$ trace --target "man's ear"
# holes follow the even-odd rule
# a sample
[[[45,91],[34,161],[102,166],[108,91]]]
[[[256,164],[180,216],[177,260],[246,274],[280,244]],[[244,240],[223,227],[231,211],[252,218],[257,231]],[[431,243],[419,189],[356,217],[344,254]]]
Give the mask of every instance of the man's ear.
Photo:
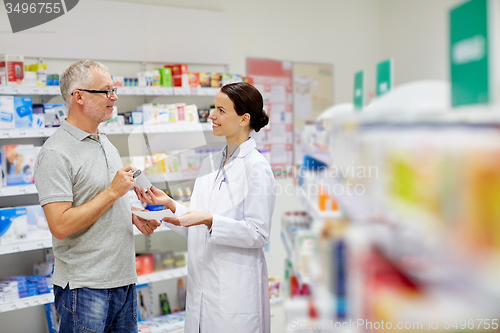
[[[249,115],[251,114],[245,113],[242,117],[240,122],[240,126],[244,126],[249,125],[251,116]]]
[[[80,105],[83,105],[83,96],[81,91],[77,90],[76,89],[73,93],[73,95],[71,96],[73,100],[73,103],[76,103]]]

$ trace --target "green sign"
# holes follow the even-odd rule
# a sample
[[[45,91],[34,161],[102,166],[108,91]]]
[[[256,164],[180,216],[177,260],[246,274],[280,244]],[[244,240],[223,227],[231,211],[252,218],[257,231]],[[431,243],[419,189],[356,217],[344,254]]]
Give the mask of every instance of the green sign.
[[[353,104],[355,109],[362,109],[364,105],[364,70],[362,70],[355,73],[354,79],[353,100]]]
[[[457,7],[450,11],[450,46],[451,84],[452,106],[456,106],[487,103],[490,101],[488,67],[488,15],[487,10],[488,4],[488,0],[473,0]]]
[[[386,93],[392,89],[393,82],[393,78],[392,74],[393,70],[393,59],[388,59],[377,64],[377,73],[376,92],[378,97]]]

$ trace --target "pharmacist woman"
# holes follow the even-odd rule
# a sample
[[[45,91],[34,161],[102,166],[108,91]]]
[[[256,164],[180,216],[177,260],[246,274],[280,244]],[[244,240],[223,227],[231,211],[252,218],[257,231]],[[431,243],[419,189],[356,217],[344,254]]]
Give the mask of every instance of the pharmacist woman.
[[[194,186],[189,209],[176,202],[155,187],[150,193],[135,188],[139,199],[150,204],[162,204],[177,216],[163,219],[172,229],[188,238],[188,276],[185,333],[198,333],[270,332],[270,307],[268,287],[268,276],[263,248],[268,243],[275,200],[275,181],[268,160],[256,150],[255,140],[249,136],[252,130],[257,132],[270,121],[263,108],[263,98],[257,89],[248,83],[234,83],[223,86],[215,98],[215,109],[209,117],[213,123],[213,135],[226,137],[227,145],[223,150],[204,159]]]

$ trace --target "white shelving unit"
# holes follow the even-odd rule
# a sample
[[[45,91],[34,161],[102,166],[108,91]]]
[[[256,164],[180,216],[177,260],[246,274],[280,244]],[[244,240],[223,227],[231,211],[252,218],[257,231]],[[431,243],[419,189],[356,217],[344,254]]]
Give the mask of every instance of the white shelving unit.
[[[36,296],[18,299],[18,300],[6,302],[0,302],[0,313],[5,312],[17,310],[21,309],[45,304],[50,303],[54,301],[54,297],[53,293],[49,293]],[[138,280],[137,284],[144,284],[162,281],[184,277],[187,275],[187,266],[178,268],[154,273],[147,275],[142,276],[138,276]]]
[[[154,96],[215,96],[220,89],[221,88],[214,88],[210,87],[206,88],[198,87],[160,87],[156,86],[150,87],[130,87],[119,87],[117,92],[119,96],[124,95],[130,95],[143,96],[147,95]],[[53,96],[60,95],[60,87],[58,86],[35,87],[31,86],[0,86],[0,94],[5,95],[46,95]]]

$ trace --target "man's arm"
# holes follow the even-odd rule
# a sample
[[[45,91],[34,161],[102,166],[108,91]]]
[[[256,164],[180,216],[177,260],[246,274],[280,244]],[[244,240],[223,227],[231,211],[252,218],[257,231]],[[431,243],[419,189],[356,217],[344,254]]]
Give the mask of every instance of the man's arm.
[[[44,211],[51,233],[58,239],[63,239],[73,234],[90,226],[98,220],[113,204],[117,200],[127,193],[131,189],[134,187],[133,175],[130,171],[133,167],[127,166],[118,171],[109,187],[88,202],[78,207],[72,207],[72,202],[55,202],[47,204],[43,206]]]

